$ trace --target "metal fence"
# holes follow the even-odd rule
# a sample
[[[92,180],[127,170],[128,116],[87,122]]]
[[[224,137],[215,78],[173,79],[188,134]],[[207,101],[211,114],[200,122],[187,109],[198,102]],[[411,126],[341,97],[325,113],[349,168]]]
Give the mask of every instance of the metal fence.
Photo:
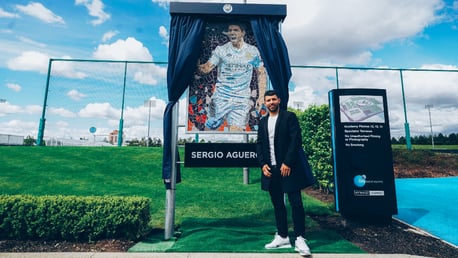
[[[0,145],[9,145],[7,146],[16,145],[23,145],[24,143],[24,136],[13,135],[7,134],[0,134]]]
[[[47,142],[65,145],[95,145],[120,146],[134,139],[162,138],[162,118],[167,99],[166,74],[167,64],[162,62],[147,62],[125,61],[58,59],[50,59],[43,108],[38,134],[38,144]],[[289,86],[290,90],[289,108],[304,109],[311,105],[328,104],[328,91],[337,88],[373,88],[386,89],[389,109],[391,136],[396,138],[416,135],[445,134],[458,133],[458,69],[402,69],[355,67],[309,66],[292,66],[293,75]],[[179,123],[183,125],[186,120],[186,95],[180,101]],[[210,135],[203,135],[199,138],[215,141],[222,137],[233,138],[238,136]],[[178,132],[180,138],[196,137],[193,135],[186,135],[184,129]],[[239,140],[244,141],[243,134]]]
[[[38,134],[37,141],[40,146],[45,139],[55,139],[55,142],[73,145],[108,145],[121,146],[126,140],[146,138],[150,137],[150,125],[152,124],[152,135],[162,134],[162,125],[156,122],[161,120],[167,97],[165,80],[166,72],[166,64],[155,62],[108,61],[94,60],[80,60],[50,59],[43,108]]]

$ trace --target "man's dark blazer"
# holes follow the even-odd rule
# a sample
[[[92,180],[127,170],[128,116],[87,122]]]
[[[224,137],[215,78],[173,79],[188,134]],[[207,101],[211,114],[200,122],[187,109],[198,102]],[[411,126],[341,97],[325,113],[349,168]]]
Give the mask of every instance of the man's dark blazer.
[[[283,190],[285,192],[289,192],[299,190],[308,186],[305,177],[305,173],[300,169],[299,148],[302,148],[301,135],[301,130],[296,115],[290,111],[280,110],[278,116],[275,127],[275,132],[274,141],[276,161],[278,168],[284,163],[291,168],[291,175],[286,177],[281,177]],[[266,164],[271,166],[268,130],[268,115],[260,120],[258,131],[257,146],[257,157],[259,165],[261,168],[261,189],[268,191],[271,179],[265,176],[262,172],[262,167]]]

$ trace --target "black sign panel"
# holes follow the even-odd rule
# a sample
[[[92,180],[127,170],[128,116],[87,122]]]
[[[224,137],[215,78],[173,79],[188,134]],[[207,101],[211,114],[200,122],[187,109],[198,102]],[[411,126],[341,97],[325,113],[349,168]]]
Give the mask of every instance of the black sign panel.
[[[332,141],[334,163],[335,189],[336,210],[348,217],[362,217],[368,219],[372,218],[376,219],[381,217],[388,218],[397,213],[397,207],[394,180],[394,176],[386,95],[386,91],[382,89],[337,89],[329,92],[330,109],[331,113]]]
[[[256,144],[250,143],[185,143],[185,167],[258,167],[256,149]]]

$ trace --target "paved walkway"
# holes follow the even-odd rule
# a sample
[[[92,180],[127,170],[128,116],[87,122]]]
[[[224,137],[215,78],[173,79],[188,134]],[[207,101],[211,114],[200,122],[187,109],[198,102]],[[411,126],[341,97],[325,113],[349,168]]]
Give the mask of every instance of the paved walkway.
[[[276,253],[278,254],[266,253],[261,254],[259,253],[118,253],[96,252],[70,252],[66,253],[0,253],[0,258],[171,258],[169,257],[178,258],[215,258],[213,257],[223,258],[298,258],[302,257],[298,254],[294,254]],[[419,256],[400,254],[313,254],[310,258],[420,258],[424,256]]]

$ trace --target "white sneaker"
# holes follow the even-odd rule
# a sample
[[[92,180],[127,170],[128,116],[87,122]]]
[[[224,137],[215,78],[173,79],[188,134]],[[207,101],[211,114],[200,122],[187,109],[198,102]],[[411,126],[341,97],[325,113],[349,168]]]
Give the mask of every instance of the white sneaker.
[[[279,235],[276,233],[274,238],[272,242],[265,245],[266,250],[267,249],[286,248],[290,248],[292,247],[288,236],[284,238]]]
[[[300,255],[305,256],[310,256],[311,254],[310,249],[306,243],[304,238],[302,236],[298,236],[295,241],[295,251],[298,251]]]

